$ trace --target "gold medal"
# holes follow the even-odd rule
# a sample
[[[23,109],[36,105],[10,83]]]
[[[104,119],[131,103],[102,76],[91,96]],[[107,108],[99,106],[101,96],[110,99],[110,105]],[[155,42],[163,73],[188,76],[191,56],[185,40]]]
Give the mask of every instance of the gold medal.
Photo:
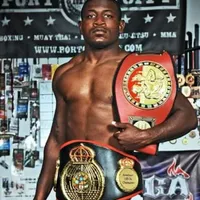
[[[178,84],[179,87],[183,86],[185,83],[185,78],[183,74],[176,74],[177,78]]]
[[[195,138],[196,136],[196,132],[193,130],[189,132],[189,137],[191,138]]]
[[[186,79],[186,83],[191,87],[193,85],[194,85],[195,80],[194,76],[190,73],[188,75],[187,73]]]
[[[187,138],[185,136],[182,140],[182,144],[187,145],[189,142]]]
[[[139,179],[137,174],[135,170],[133,169],[134,163],[134,161],[133,160],[128,158],[124,158],[124,159],[119,160],[120,169],[119,170],[117,173],[116,177],[116,181],[120,189],[125,192],[133,192],[137,187],[139,183]]]
[[[168,141],[172,144],[176,144],[177,142],[177,140],[176,139]]]
[[[186,97],[189,97],[191,94],[191,87],[187,86],[183,86],[181,89],[182,94]]]
[[[100,200],[103,194],[104,189],[105,185],[105,180],[104,176],[103,171],[96,161],[94,160],[95,154],[95,152],[90,148],[82,144],[70,150],[70,161],[66,164],[61,173],[61,189],[65,198],[69,200],[83,200],[81,199],[88,200]]]

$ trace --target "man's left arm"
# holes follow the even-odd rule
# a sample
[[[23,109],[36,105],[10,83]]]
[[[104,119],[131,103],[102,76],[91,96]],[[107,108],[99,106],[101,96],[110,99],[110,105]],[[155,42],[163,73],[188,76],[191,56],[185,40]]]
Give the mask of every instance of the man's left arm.
[[[116,122],[112,124],[117,127],[121,130],[114,134],[114,137],[116,137],[125,150],[135,150],[141,148],[150,144],[154,144],[171,140],[182,136],[186,134],[191,130],[196,128],[197,124],[197,118],[196,113],[191,104],[186,97],[181,94],[181,92],[177,92],[177,95],[175,99],[173,107],[170,114],[167,119],[163,122],[151,128],[145,130],[141,130],[135,127],[128,123],[124,123]]]
[[[152,139],[151,143],[156,143],[168,141],[182,136],[186,134],[191,130],[196,128],[197,124],[197,118],[195,110],[185,96],[183,96],[181,92],[177,92],[177,96],[176,96],[172,110],[170,114],[166,120],[162,123],[149,130],[153,132],[151,133]]]

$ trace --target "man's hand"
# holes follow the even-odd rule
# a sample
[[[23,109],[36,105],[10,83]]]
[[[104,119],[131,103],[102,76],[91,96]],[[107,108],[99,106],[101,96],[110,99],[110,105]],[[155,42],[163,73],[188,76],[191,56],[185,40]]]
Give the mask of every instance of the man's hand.
[[[112,122],[112,126],[113,125],[118,128],[119,128],[120,131],[116,131],[118,132],[114,133],[114,137],[118,140],[120,145],[125,149],[123,150],[136,150],[145,146],[149,144],[150,139],[150,135],[147,130],[141,130],[137,128],[129,123]]]

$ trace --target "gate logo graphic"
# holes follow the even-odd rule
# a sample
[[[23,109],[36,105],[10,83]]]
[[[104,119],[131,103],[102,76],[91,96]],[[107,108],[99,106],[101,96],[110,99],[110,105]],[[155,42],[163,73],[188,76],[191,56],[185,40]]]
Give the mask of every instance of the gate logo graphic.
[[[173,162],[169,167],[167,170],[167,172],[168,176],[173,177],[177,177],[181,175],[181,177],[182,175],[184,179],[189,179],[190,177],[190,175],[181,168],[179,164],[176,168],[176,159],[174,158]],[[190,191],[188,195],[185,199],[186,200],[194,200],[193,197],[193,195]]]
[[[173,198],[179,199],[190,200],[194,200],[194,197],[189,188],[189,181],[191,177],[188,173],[183,170],[180,165],[176,166],[177,162],[175,158],[174,159],[172,163],[169,167],[168,167],[166,172],[166,176],[160,175],[161,176],[155,175],[155,174],[147,178],[144,178],[144,195],[145,197],[149,197],[155,199],[166,199],[164,198],[171,199],[175,199]]]
[[[86,0],[62,0],[61,3],[61,8],[62,6],[61,12],[65,19],[72,24],[76,26],[78,25],[78,21],[80,20],[80,15],[82,7],[85,1]]]

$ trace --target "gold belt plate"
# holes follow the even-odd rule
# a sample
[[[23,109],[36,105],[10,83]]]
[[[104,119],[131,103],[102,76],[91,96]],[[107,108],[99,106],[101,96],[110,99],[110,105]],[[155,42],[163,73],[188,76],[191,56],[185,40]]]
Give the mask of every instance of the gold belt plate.
[[[100,166],[94,159],[95,155],[95,152],[90,147],[83,145],[85,144],[80,144],[80,145],[74,148],[70,151],[70,161],[66,164],[61,173],[61,189],[65,198],[69,200],[100,200],[103,194],[105,185],[105,180],[102,168]]]
[[[127,158],[122,158],[124,159],[119,160],[120,169],[118,171],[116,175],[116,181],[120,189],[125,192],[133,192],[137,187],[139,183],[139,180],[137,172],[133,169],[134,163],[135,162],[131,159]]]

